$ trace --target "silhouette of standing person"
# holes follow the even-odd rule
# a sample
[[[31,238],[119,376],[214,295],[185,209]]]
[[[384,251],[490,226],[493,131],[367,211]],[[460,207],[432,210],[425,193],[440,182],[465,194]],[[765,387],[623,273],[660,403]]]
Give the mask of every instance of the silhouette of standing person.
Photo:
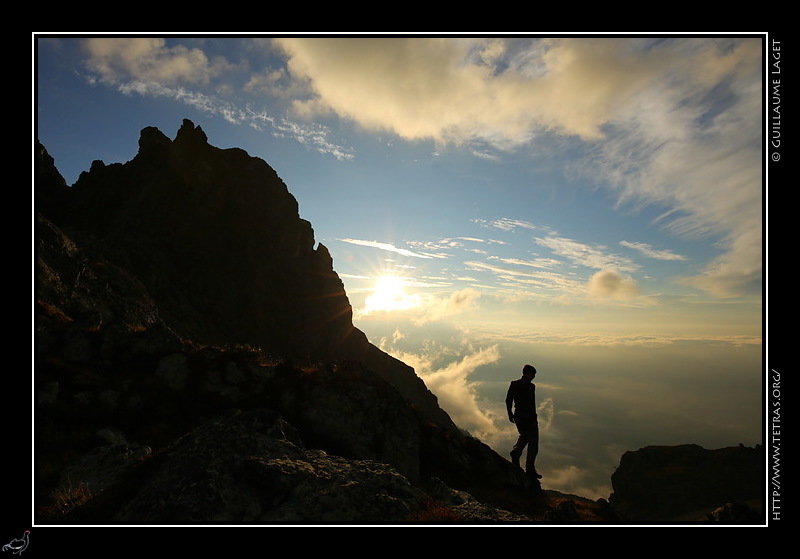
[[[527,475],[538,479],[542,477],[536,470],[535,465],[539,444],[539,434],[535,395],[535,386],[532,381],[536,374],[536,369],[531,365],[526,364],[523,368],[521,378],[510,383],[506,398],[506,405],[510,422],[515,424],[519,433],[519,437],[511,452],[512,462],[519,467],[522,453],[527,445],[526,470]],[[512,404],[514,408],[512,413]]]

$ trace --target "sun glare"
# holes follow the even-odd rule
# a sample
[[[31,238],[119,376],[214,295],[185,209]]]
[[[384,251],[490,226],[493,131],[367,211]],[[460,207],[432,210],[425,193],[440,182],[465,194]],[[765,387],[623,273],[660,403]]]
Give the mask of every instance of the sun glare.
[[[365,312],[404,310],[412,308],[420,304],[420,300],[418,295],[409,294],[406,290],[407,282],[404,278],[391,275],[385,275],[378,278],[373,289],[373,293],[366,298],[365,303]]]

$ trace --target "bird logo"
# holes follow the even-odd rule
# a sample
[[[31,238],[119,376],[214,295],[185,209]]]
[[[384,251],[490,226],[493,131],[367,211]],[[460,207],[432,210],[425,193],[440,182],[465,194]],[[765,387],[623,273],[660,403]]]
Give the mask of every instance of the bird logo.
[[[2,551],[12,551],[13,554],[20,554],[27,548],[29,541],[29,537],[30,531],[26,530],[22,538],[18,539],[16,538],[11,541],[3,546]]]

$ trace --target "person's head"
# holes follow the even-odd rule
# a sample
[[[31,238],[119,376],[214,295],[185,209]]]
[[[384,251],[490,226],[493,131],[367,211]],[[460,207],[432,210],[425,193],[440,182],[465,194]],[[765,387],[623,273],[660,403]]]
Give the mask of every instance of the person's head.
[[[527,364],[523,367],[522,372],[523,376],[529,379],[533,379],[535,377],[536,373],[536,368],[529,364]]]

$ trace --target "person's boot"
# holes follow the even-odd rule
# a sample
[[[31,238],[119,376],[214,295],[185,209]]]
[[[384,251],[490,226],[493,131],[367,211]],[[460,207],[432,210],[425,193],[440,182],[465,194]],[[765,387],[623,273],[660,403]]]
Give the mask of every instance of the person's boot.
[[[515,466],[520,467],[520,456],[516,454],[515,454],[512,450],[511,455],[512,462]]]

